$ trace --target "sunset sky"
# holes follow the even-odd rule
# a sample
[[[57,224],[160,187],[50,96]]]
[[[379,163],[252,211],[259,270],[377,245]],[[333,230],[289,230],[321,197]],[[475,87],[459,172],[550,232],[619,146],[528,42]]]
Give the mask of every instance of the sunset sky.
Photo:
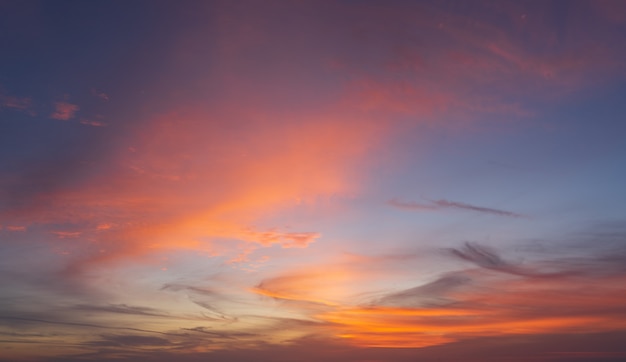
[[[0,361],[100,362],[105,361],[187,362],[208,361],[376,362],[391,361],[524,361],[626,361],[626,1],[513,1],[301,0],[149,1],[132,0],[0,1]]]

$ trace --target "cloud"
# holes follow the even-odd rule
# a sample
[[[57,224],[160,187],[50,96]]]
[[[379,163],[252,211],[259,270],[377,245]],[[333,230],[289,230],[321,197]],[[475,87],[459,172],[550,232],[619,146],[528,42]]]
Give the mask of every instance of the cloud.
[[[186,328],[182,328],[186,331],[190,331],[194,332],[208,335],[212,337],[218,338],[231,339],[235,339],[238,337],[252,337],[256,336],[256,333],[237,331],[218,331],[209,327],[205,327],[199,326],[201,327]]]
[[[613,330],[626,330],[626,320],[621,317],[625,310],[621,301],[626,295],[626,289],[621,287],[626,279],[626,269],[618,266],[623,262],[624,248],[623,237],[619,243],[614,226],[605,233],[595,230],[592,235],[600,235],[615,242],[604,250],[586,250],[587,246],[580,244],[559,245],[553,253],[544,253],[541,258],[534,257],[524,263],[514,263],[493,249],[476,243],[466,243],[460,248],[446,250],[452,261],[469,261],[480,268],[466,268],[461,264],[455,263],[446,271],[413,287],[396,290],[383,289],[376,291],[376,273],[366,272],[379,269],[392,259],[369,259],[356,256],[315,268],[306,267],[272,278],[265,279],[254,288],[254,292],[281,301],[287,309],[297,311],[319,322],[319,332],[326,336],[333,336],[349,344],[362,347],[419,348],[440,345],[448,345],[467,340],[505,335],[542,335],[547,336],[572,333],[601,333]],[[355,284],[368,284],[371,293],[362,293],[357,289],[346,292],[345,288]],[[388,281],[397,280],[398,275],[392,273],[383,278]],[[343,293],[332,293],[334,288],[341,289]],[[607,255],[618,255],[614,259]],[[368,266],[360,269],[364,262]],[[413,275],[421,274],[416,270]]]
[[[16,109],[14,110],[27,111],[32,112],[32,100],[26,97],[22,98],[13,96],[10,96],[0,93],[0,107],[3,108]]]
[[[463,249],[459,250],[455,249],[451,249],[450,252],[454,255],[460,258],[474,263],[484,268],[508,272],[515,274],[517,272],[517,268],[505,261],[497,254],[488,248],[475,243],[466,242]]]
[[[276,275],[262,279],[251,291],[260,295],[272,298],[296,309],[315,311],[322,309],[338,307],[343,303],[362,303],[366,305],[384,297],[385,291],[389,291],[389,280],[403,280],[414,272],[416,265],[426,264],[428,257],[438,258],[439,254],[428,250],[406,250],[402,252],[390,254],[368,255],[345,253],[330,259],[325,259],[323,263],[319,264],[302,265],[284,270]]]
[[[364,304],[337,307],[318,314],[316,318],[333,324],[337,330],[337,334],[358,345],[385,347],[418,347],[450,343],[471,338],[507,334],[531,334],[544,335],[575,332],[596,333],[612,330],[626,330],[626,321],[621,316],[625,310],[620,301],[626,294],[626,289],[619,287],[626,279],[626,270],[616,267],[616,260],[608,260],[603,253],[583,254],[584,250],[577,249],[582,255],[577,258],[565,255],[518,265],[509,262],[493,250],[477,244],[466,243],[463,249],[451,249],[451,255],[478,265],[481,269],[456,269],[433,281],[408,289],[389,293]]]
[[[480,3],[460,6],[454,2],[395,2],[381,7],[370,2],[305,2],[274,3],[211,2],[209,11],[174,13],[163,25],[168,38],[152,53],[148,40],[129,64],[154,64],[116,85],[122,106],[107,113],[124,119],[105,128],[63,126],[64,132],[29,132],[15,145],[21,156],[4,161],[11,172],[2,176],[3,259],[3,280],[15,279],[2,302],[19,308],[39,310],[38,316],[13,322],[40,328],[45,324],[63,331],[80,343],[120,321],[137,329],[107,329],[100,342],[105,355],[92,354],[83,358],[120,359],[134,347],[164,347],[196,353],[235,346],[238,350],[214,352],[211,356],[256,360],[258,350],[288,351],[290,359],[317,357],[329,349],[357,353],[359,359],[397,360],[368,347],[420,347],[513,334],[520,336],[623,328],[623,254],[583,255],[576,259],[543,256],[543,261],[512,262],[507,255],[473,243],[447,250],[448,260],[429,269],[429,260],[407,255],[333,257],[340,249],[381,252],[399,242],[393,232],[370,243],[370,225],[358,224],[369,240],[342,240],[354,237],[345,218],[332,218],[344,198],[359,199],[366,187],[380,185],[377,164],[395,155],[384,155],[394,135],[428,134],[421,127],[447,128],[467,120],[471,129],[484,118],[503,123],[534,114],[528,108],[602,81],[602,75],[623,67],[622,29],[593,18],[581,22],[579,2],[564,12],[560,3],[546,11],[526,11],[534,4]],[[445,200],[428,200],[422,203],[391,200],[392,206],[413,210],[458,210],[496,216],[521,217],[510,211]],[[227,260],[267,253],[273,262],[264,271],[251,271]],[[80,119],[76,105],[60,101],[52,117],[98,127],[92,119]],[[226,287],[236,298],[202,279],[209,269],[233,276]],[[61,305],[77,306],[72,318],[51,318]],[[315,215],[292,227],[283,220],[313,210]],[[191,13],[205,21],[178,28],[176,21]],[[161,317],[168,310],[195,320],[182,323]],[[273,314],[294,316],[288,322],[249,316]],[[162,340],[132,339],[154,330]],[[23,225],[24,232],[8,234],[6,225]],[[320,217],[332,219],[333,225],[311,226]],[[74,238],[57,238],[51,231],[76,233]],[[229,342],[215,341],[219,335],[238,337]],[[136,307],[139,300],[149,301],[151,307]],[[91,97],[98,106],[116,106]],[[143,360],[140,348],[131,360]],[[9,100],[14,110],[25,105]],[[327,337],[312,347],[316,336]],[[173,267],[161,273],[163,263]],[[317,206],[331,204],[320,212]],[[233,318],[215,318],[226,313]]]
[[[388,201],[388,204],[395,207],[408,210],[425,211],[438,210],[439,206],[435,204],[425,204],[407,201],[402,201],[395,198]]]
[[[529,266],[519,265],[509,262],[500,257],[496,251],[480,244],[476,243],[466,242],[462,249],[449,249],[450,254],[463,260],[469,261],[483,268],[510,274],[533,278],[558,278],[574,276],[582,271],[572,267],[576,264],[569,265],[573,268],[567,268],[568,264],[561,262],[555,262],[548,265],[545,271],[537,267],[533,269]],[[608,263],[601,263],[606,265]]]
[[[522,217],[523,215],[508,211],[490,208],[476,206],[468,204],[457,202],[453,202],[445,200],[437,200],[432,202],[439,207],[446,208],[455,208],[468,210],[497,215],[503,216],[518,217]]]
[[[334,258],[325,260],[322,264],[303,265],[285,270],[271,277],[266,277],[250,291],[292,305],[296,310],[300,306],[305,309],[317,310],[332,306],[337,306],[346,300],[357,300],[368,301],[373,293],[377,288],[387,288],[387,283],[390,278],[401,276],[414,270],[416,262],[428,255],[427,251],[408,251],[397,254],[385,254],[372,256],[348,253],[342,254]]]
[[[92,95],[93,95],[98,98],[99,98],[104,101],[108,101],[110,100],[109,96],[105,93],[98,90],[94,88],[92,88],[91,91]]]
[[[314,362],[318,361],[341,362],[379,362],[386,361],[411,362],[416,360],[435,361],[459,360],[459,356],[468,356],[467,360],[473,362],[499,362],[504,360],[513,362],[540,361],[569,362],[573,361],[582,362],[620,362],[626,355],[626,350],[621,342],[626,336],[624,331],[587,334],[574,334],[498,336],[481,337],[439,345],[420,348],[363,348],[352,346],[347,346],[339,341],[318,336],[307,336],[293,340],[292,343],[280,345],[260,344],[252,348],[220,349],[202,352],[189,350],[182,354],[167,350],[143,351],[139,354],[125,354],[128,360],[140,358],[148,362],[165,362],[174,360],[182,362],[196,362],[210,360],[230,362],[263,361],[276,361],[277,357],[287,361]],[[101,355],[69,355],[49,360],[53,362],[86,362],[103,356]],[[576,352],[563,352],[571,350],[571,346],[579,346]]]
[[[0,320],[8,321],[13,325],[21,326],[26,324],[55,325],[71,327],[82,327],[102,329],[122,330],[126,330],[140,332],[154,333],[164,335],[172,334],[170,333],[153,330],[150,330],[138,328],[128,327],[112,326],[104,324],[87,323],[61,320],[52,320],[18,316],[0,316]]]
[[[374,305],[387,306],[396,306],[431,307],[437,305],[444,305],[454,302],[446,297],[447,294],[471,282],[471,278],[463,274],[449,273],[451,274],[444,275],[429,283],[412,288],[386,295],[373,303]]]
[[[321,236],[319,233],[311,232],[280,232],[274,229],[261,232],[250,231],[251,237],[252,239],[257,241],[264,246],[268,246],[274,244],[279,244],[285,248],[302,248],[307,246]]]
[[[368,121],[342,117],[338,109],[325,110],[317,114],[298,115],[299,122],[285,122],[297,115],[279,114],[263,105],[255,109],[233,108],[225,101],[220,109],[197,106],[145,119],[128,134],[124,134],[125,147],[107,154],[107,158],[85,169],[83,160],[89,153],[72,152],[41,164],[33,164],[34,170],[24,170],[15,180],[30,180],[7,185],[11,195],[22,207],[9,209],[8,219],[52,227],[60,223],[82,234],[82,238],[95,240],[100,248],[92,248],[93,243],[80,246],[83,258],[71,260],[67,275],[76,275],[98,264],[143,257],[160,250],[192,250],[233,259],[242,258],[256,249],[278,245],[285,248],[302,248],[317,240],[321,234],[309,230],[301,231],[283,230],[276,227],[250,228],[261,218],[286,209],[314,203],[325,198],[350,194],[359,188],[358,166],[385,126]],[[110,224],[117,227],[94,232],[95,225]],[[109,149],[98,138],[92,147]],[[120,140],[112,140],[107,145],[117,145]],[[354,126],[357,121],[361,124],[356,131]]]
[[[239,303],[236,301],[213,289],[197,287],[188,285],[171,283],[173,284],[166,284],[161,287],[161,290],[167,290],[176,292],[183,291],[187,292],[187,298],[194,304],[210,312],[210,314],[204,314],[202,315],[208,319],[233,322],[237,321],[237,317],[224,312],[223,305],[227,308]]]
[[[395,207],[410,210],[420,211],[422,210],[426,211],[446,209],[457,209],[466,210],[489,214],[501,216],[516,217],[524,217],[523,215],[509,211],[472,205],[464,203],[449,201],[444,199],[431,201],[425,204],[421,203],[402,201],[394,198],[387,202],[388,204]]]
[[[529,3],[519,4],[510,2],[496,8],[485,2],[474,4],[461,13],[454,3],[429,3],[397,4],[380,9],[364,5],[359,9],[344,7],[346,21],[359,36],[352,39],[351,52],[338,57],[336,63],[342,64],[341,71],[350,73],[351,85],[347,100],[356,107],[381,114],[398,113],[418,123],[435,122],[441,127],[472,127],[485,122],[509,122],[513,120],[525,120],[538,113],[532,102],[543,98],[558,99],[596,84],[609,82],[613,74],[625,75],[624,50],[615,46],[624,40],[618,22],[608,22],[601,9],[609,7],[584,3],[564,4],[550,10]],[[567,14],[557,20],[556,13]],[[390,18],[396,26],[389,26]]]
[[[51,231],[51,233],[55,235],[59,238],[76,238],[80,236],[82,232],[78,231]]]
[[[89,342],[88,345],[103,347],[122,347],[131,346],[135,347],[142,346],[168,346],[172,344],[169,340],[157,337],[151,336],[134,335],[130,334],[131,335],[102,335],[100,340]]]
[[[446,249],[446,254],[454,264],[446,271],[423,280],[418,256],[425,253],[392,254],[373,257],[351,255],[323,264],[304,266],[261,281],[253,290],[256,294],[267,296],[280,303],[281,314],[289,313],[299,316],[293,322],[267,316],[239,315],[236,319],[196,318],[200,326],[162,331],[157,337],[169,341],[160,346],[171,351],[181,348],[190,348],[204,344],[228,349],[234,345],[259,344],[260,336],[272,336],[282,341],[293,340],[294,336],[320,336],[358,351],[374,347],[403,348],[433,348],[440,344],[452,348],[467,341],[540,335],[548,339],[562,334],[564,340],[573,338],[572,333],[595,334],[626,330],[623,301],[626,291],[621,287],[626,279],[623,258],[607,258],[612,255],[624,255],[624,245],[618,224],[593,227],[591,231],[576,233],[581,240],[570,246],[557,245],[554,253],[544,253],[541,258],[527,261],[523,264],[513,263],[505,254],[476,243],[467,243],[455,249]],[[247,310],[251,305],[243,303],[236,307],[214,286],[197,286],[185,283],[167,283],[162,290],[187,293],[191,302],[214,313],[216,307],[229,306],[226,310]],[[136,324],[130,329],[117,325],[77,320],[80,313],[74,313],[74,317],[53,319],[34,316],[4,319],[20,326],[53,324],[83,331],[87,328],[132,331],[131,335],[159,332]],[[158,309],[120,304],[101,305],[77,305],[76,311],[150,317],[162,313]],[[104,338],[96,339],[89,333],[81,348],[107,348],[103,356],[126,352],[133,343],[161,343],[157,341],[129,339],[127,344]],[[405,272],[405,268],[395,269],[403,262],[411,272],[413,288],[397,288],[399,272]],[[374,292],[365,298],[356,284]],[[378,290],[377,278],[383,278],[386,289]],[[599,243],[604,249],[584,249]],[[470,267],[458,261],[470,262],[480,268]]]
[[[106,313],[125,314],[142,316],[159,317],[171,318],[176,317],[161,311],[153,308],[137,306],[131,306],[124,304],[95,305],[86,304],[79,304],[81,305],[76,305],[71,308],[72,310],[81,311],[85,311],[101,313]]]
[[[213,297],[219,297],[221,294],[213,290],[207,288],[203,288],[192,286],[182,284],[170,283],[162,285],[161,290],[182,291],[188,291],[199,294],[204,296]]]
[[[261,295],[273,298],[279,300],[294,302],[302,302],[303,305],[311,304],[312,307],[317,304],[321,306],[328,305],[334,305],[337,303],[332,300],[332,296],[326,297],[330,294],[331,286],[332,275],[340,276],[328,271],[321,271],[317,272],[312,271],[308,272],[302,272],[266,279],[253,288],[252,291]]]
[[[73,118],[75,114],[79,109],[77,105],[66,102],[55,102],[55,110],[50,116],[51,118],[59,120],[69,120]]]
[[[105,127],[106,125],[106,124],[100,121],[96,121],[85,119],[81,119],[80,122],[82,124],[91,126],[96,127]]]

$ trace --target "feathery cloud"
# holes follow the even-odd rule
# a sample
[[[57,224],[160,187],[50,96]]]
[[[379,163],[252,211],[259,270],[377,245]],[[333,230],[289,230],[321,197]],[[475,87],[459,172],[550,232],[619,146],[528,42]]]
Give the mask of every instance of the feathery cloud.
[[[77,105],[67,102],[55,102],[55,110],[50,116],[51,118],[59,120],[64,120],[64,121],[72,119],[79,108]]]
[[[450,201],[444,199],[436,200],[429,200],[428,203],[420,203],[408,201],[402,201],[394,198],[387,202],[388,204],[395,207],[408,210],[421,211],[428,211],[446,209],[459,209],[495,215],[513,217],[524,217],[523,215],[509,211],[485,207],[477,206],[465,203]]]

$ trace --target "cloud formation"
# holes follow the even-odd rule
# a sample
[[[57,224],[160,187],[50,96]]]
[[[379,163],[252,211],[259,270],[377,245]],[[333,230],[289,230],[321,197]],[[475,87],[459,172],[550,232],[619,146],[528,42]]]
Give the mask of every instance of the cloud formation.
[[[49,116],[54,119],[66,121],[74,118],[75,113],[80,109],[76,104],[74,104],[67,102],[56,102],[54,106],[55,106],[55,111]]]
[[[416,360],[537,361],[619,359],[624,357],[626,258],[624,223],[619,220],[574,232],[583,223],[621,217],[626,201],[620,191],[625,156],[623,82],[626,78],[624,5],[609,1],[532,2],[492,1],[330,1],[264,2],[243,0],[171,3],[76,2],[51,6],[35,2],[0,2],[1,69],[11,69],[2,77],[0,151],[0,353],[7,360],[80,361],[118,360],[173,361],[239,360],[392,361]],[[449,195],[453,199],[393,200],[379,203],[390,195]],[[417,219],[389,208],[429,212]],[[472,167],[486,160],[494,161],[488,170]],[[480,216],[454,220],[452,213]],[[488,240],[489,246],[463,240]]]
[[[0,93],[0,107],[5,108],[13,109],[22,111],[26,111],[31,110],[32,104],[32,100],[27,97],[22,98],[13,96],[11,96]]]
[[[387,202],[388,204],[398,208],[417,211],[426,211],[446,209],[457,209],[466,210],[489,214],[501,216],[516,217],[523,217],[523,215],[509,211],[479,206],[458,202],[450,201],[443,199],[430,201],[427,203],[422,203],[403,201],[394,198]]]
[[[315,319],[328,324],[328,328],[336,336],[358,346],[377,347],[421,347],[446,344],[471,338],[504,335],[579,333],[601,333],[611,330],[624,330],[626,323],[620,316],[625,311],[620,301],[626,294],[626,289],[618,287],[626,277],[625,270],[601,253],[573,258],[568,255],[531,262],[520,265],[509,262],[496,251],[476,243],[466,243],[462,248],[449,250],[447,255],[456,260],[470,261],[480,268],[465,269],[459,266],[431,280],[407,289],[378,293],[366,298],[355,298],[356,294],[338,299],[321,298],[337,283],[331,271],[338,266],[326,266],[315,271],[301,271],[266,280],[253,289],[257,293],[289,302],[288,307],[304,312]],[[344,271],[357,269],[350,265],[341,267]],[[348,277],[353,281],[364,276]]]

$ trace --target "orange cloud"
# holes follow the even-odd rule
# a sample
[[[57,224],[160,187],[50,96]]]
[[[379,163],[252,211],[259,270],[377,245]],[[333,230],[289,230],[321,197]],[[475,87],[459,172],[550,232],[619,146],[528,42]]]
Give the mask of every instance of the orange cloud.
[[[76,238],[80,236],[81,234],[81,232],[77,231],[52,231],[51,233],[56,235],[59,238]]]
[[[377,145],[385,129],[385,124],[363,119],[357,119],[340,109],[308,114],[277,114],[262,108],[257,110],[215,111],[196,106],[194,110],[170,114],[146,121],[109,162],[112,166],[107,172],[74,189],[67,189],[46,196],[50,206],[15,216],[20,220],[47,224],[72,223],[81,237],[101,245],[98,252],[76,264],[83,268],[91,264],[147,254],[159,250],[184,249],[245,260],[245,255],[260,247],[279,245],[285,248],[304,248],[321,236],[314,230],[287,230],[282,224],[271,227],[256,227],[257,220],[285,208],[314,202],[319,198],[353,195],[359,188],[358,176],[362,171],[360,161]],[[224,240],[232,240],[229,248],[223,248]],[[106,229],[101,225],[116,225]]]
[[[566,259],[519,266],[512,265],[494,251],[488,252],[482,249],[483,255],[473,257],[480,268],[463,270],[445,274],[437,280],[398,292],[381,289],[374,294],[378,284],[376,278],[397,283],[399,270],[389,270],[384,266],[398,258],[366,258],[352,256],[336,262],[316,267],[306,267],[262,281],[252,292],[286,302],[287,306],[320,323],[320,328],[328,334],[360,347],[417,348],[480,337],[585,333],[597,333],[626,329],[623,302],[626,295],[623,270],[619,265],[621,259],[588,258],[584,264]],[[366,284],[370,292],[365,294],[361,288]],[[468,258],[456,256],[459,260]]]
[[[472,337],[524,334],[576,333],[591,333],[622,329],[626,328],[619,303],[624,297],[623,291],[617,291],[588,300],[577,296],[574,290],[552,293],[546,289],[527,292],[515,292],[515,288],[510,287],[497,290],[480,300],[472,299],[458,300],[448,306],[415,308],[365,307],[340,307],[314,315],[317,319],[329,323],[336,336],[362,347],[379,347],[412,348],[441,344]],[[552,307],[562,308],[560,312]],[[605,292],[610,289],[602,288]]]
[[[285,271],[278,275],[264,280],[251,290],[255,293],[281,300],[294,302],[295,309],[303,308],[308,313],[317,313],[320,306],[331,306],[339,308],[355,304],[359,301],[366,300],[373,290],[386,287],[387,279],[401,275],[403,262],[409,263],[415,259],[414,255],[369,257],[357,255],[343,255],[329,260],[325,260],[325,264],[303,266]]]
[[[273,278],[264,281],[257,286],[252,291],[261,295],[283,300],[299,302],[312,303],[329,306],[333,306],[337,304],[344,292],[341,287],[351,278],[347,271],[338,269],[332,270],[327,267],[317,271],[311,270]]]
[[[280,232],[275,229],[259,232],[250,230],[249,233],[251,239],[256,240],[262,245],[267,246],[274,244],[279,244],[285,248],[300,247],[307,247],[312,242],[321,236],[319,233],[311,232]]]

